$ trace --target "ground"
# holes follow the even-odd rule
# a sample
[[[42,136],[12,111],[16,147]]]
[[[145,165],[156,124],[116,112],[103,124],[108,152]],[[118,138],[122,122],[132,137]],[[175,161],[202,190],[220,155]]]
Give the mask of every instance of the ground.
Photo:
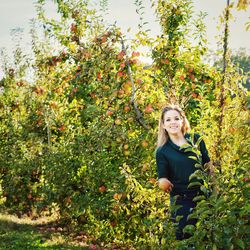
[[[35,218],[37,219],[27,217],[23,218],[19,218],[15,216],[4,213],[0,213],[0,249],[10,249],[17,250],[34,249],[38,250],[55,249],[61,250],[66,249],[76,250],[85,249],[104,249],[106,248],[101,248],[93,244],[87,244],[88,240],[86,235],[82,233],[74,234],[70,233],[68,229],[62,227],[59,222],[55,218],[49,217]]]

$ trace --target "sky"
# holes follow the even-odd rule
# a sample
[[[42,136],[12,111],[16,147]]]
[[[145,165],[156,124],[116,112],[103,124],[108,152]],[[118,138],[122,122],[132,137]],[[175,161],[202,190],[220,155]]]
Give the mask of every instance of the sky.
[[[36,13],[35,9],[34,0],[0,0],[0,30],[1,34],[0,39],[0,48],[4,47],[9,52],[12,50],[14,45],[11,38],[11,29],[21,28],[23,30],[22,39],[25,47],[30,45],[30,37],[29,33],[30,27],[30,20],[36,17]],[[136,8],[134,4],[135,0],[108,0],[109,13],[104,19],[109,23],[117,22],[117,25],[121,27],[122,31],[126,33],[127,29],[131,27],[130,35],[137,30],[137,26],[139,22],[139,17],[135,11]],[[216,40],[215,36],[219,34],[217,29],[219,15],[221,14],[226,3],[226,0],[194,0],[194,9],[197,13],[200,11],[206,11],[208,15],[204,20],[207,27],[207,32],[209,43],[209,47],[216,50]],[[250,51],[250,31],[246,32],[244,27],[249,18],[250,8],[248,12],[240,11],[241,12],[234,11],[235,20],[230,22],[230,32],[229,47],[232,49],[237,49],[243,47]],[[144,19],[148,22],[147,27],[151,30],[150,33],[153,37],[160,33],[160,27],[155,21],[155,16],[150,4],[150,0],[144,0],[143,2],[145,9]],[[56,17],[56,10],[52,0],[47,0],[46,9],[49,17]],[[99,1],[93,0],[93,4]]]
[[[211,48],[215,49],[217,41],[215,38],[219,33],[217,29],[219,22],[219,16],[221,15],[226,4],[226,0],[194,0],[193,3],[195,12],[199,13],[200,11],[207,12],[207,16],[204,21],[207,27],[207,33]],[[131,31],[136,30],[139,20],[139,16],[135,12],[135,5],[133,4],[136,0],[109,0],[110,15],[106,16],[108,20],[113,21],[117,20],[117,24],[124,28],[124,31],[131,26]],[[247,48],[249,51],[250,47],[250,31],[246,32],[245,29],[245,23],[249,21],[250,13],[250,7],[247,12],[243,11],[238,12],[234,10],[233,14],[236,18],[230,22],[231,36],[229,42],[229,46],[233,49],[237,49],[241,47]],[[150,7],[150,0],[145,0],[143,1],[145,8],[145,20],[149,23],[148,27],[152,30],[152,34],[156,34],[160,32],[160,27],[155,21],[155,17],[153,11]]]

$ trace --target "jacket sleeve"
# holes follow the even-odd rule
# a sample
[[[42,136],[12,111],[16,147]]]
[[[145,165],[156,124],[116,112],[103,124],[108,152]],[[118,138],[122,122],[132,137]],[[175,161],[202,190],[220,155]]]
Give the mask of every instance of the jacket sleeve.
[[[203,139],[199,142],[201,143],[199,144],[202,157],[202,165],[203,165],[209,162],[210,160],[209,154],[207,149],[206,146],[206,145]],[[199,134],[195,134],[195,141],[197,141],[200,137],[200,135]]]
[[[209,162],[210,160],[209,154],[205,144],[204,140],[201,140],[200,144],[200,148],[202,156],[202,163],[203,165]]]
[[[157,168],[158,178],[169,178],[169,165],[168,161],[165,156],[163,150],[162,152],[162,148],[161,147],[157,149],[156,154],[156,162]]]

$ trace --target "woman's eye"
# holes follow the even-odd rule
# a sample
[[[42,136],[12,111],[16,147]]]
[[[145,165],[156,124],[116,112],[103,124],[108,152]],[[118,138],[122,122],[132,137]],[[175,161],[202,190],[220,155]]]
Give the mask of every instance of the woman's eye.
[[[165,120],[168,122],[171,120],[169,119]]]
[[[180,118],[175,118],[175,120],[180,120]]]

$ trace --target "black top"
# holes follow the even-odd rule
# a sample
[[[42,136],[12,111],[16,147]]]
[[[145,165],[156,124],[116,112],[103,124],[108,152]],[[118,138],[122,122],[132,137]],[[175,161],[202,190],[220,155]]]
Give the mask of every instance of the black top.
[[[156,160],[157,166],[158,178],[166,178],[170,180],[174,186],[170,194],[171,196],[176,195],[190,194],[194,192],[199,191],[199,186],[195,186],[187,188],[190,182],[188,177],[198,169],[194,165],[198,162],[193,159],[189,158],[189,156],[194,156],[194,152],[185,152],[185,149],[180,147],[175,144],[169,139],[163,146],[162,146],[157,149],[156,154]],[[202,139],[199,145],[203,165],[210,161],[209,155],[203,140]],[[194,136],[194,141],[196,142],[200,136],[196,133]],[[190,145],[189,138],[190,140],[190,134],[186,134],[185,137]],[[191,181],[197,181],[196,179]]]

